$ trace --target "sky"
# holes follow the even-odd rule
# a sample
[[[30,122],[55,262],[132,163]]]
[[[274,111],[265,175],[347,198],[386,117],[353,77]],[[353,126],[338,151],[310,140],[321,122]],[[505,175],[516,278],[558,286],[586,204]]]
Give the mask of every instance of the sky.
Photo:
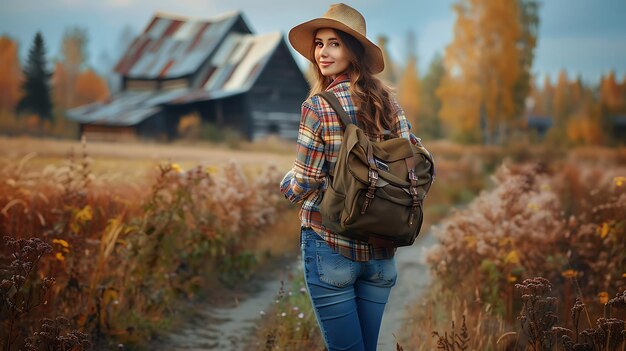
[[[253,31],[260,34],[279,31],[285,34],[295,25],[322,15],[335,0],[303,1],[299,0],[20,0],[0,0],[0,35],[7,35],[20,43],[21,58],[24,59],[36,32],[41,31],[47,46],[48,57],[53,60],[59,56],[63,33],[68,28],[77,26],[87,29],[89,65],[101,71],[104,67],[115,63],[132,37],[142,31],[157,11],[198,18],[213,18],[232,11],[241,11]],[[560,69],[565,69],[570,77],[580,76],[587,83],[596,84],[602,75],[613,69],[620,80],[626,76],[626,0],[541,0],[539,38],[532,72],[540,77],[548,74],[554,82]],[[388,37],[388,50],[395,61],[402,62],[406,54],[407,32],[415,32],[420,72],[424,73],[436,52],[441,54],[452,40],[455,18],[451,5],[458,0],[353,0],[344,2],[361,11],[367,21],[367,36],[374,41],[380,34]],[[293,51],[299,63],[304,67],[305,61]]]

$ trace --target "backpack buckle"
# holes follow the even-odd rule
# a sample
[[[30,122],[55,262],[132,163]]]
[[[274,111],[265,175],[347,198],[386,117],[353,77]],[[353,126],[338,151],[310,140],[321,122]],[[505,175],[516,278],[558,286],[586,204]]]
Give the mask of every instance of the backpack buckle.
[[[375,184],[379,177],[379,175],[377,171],[373,169],[370,168],[368,172],[368,176],[370,183],[371,183]]]

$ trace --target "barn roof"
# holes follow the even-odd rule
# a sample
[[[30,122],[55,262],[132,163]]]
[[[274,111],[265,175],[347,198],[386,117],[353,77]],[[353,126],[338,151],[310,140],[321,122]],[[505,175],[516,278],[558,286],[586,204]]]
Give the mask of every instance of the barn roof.
[[[211,60],[208,72],[202,77],[199,89],[177,99],[174,103],[179,103],[203,100],[209,100],[246,92],[251,88],[275,51],[282,42],[282,33],[273,33],[261,35],[230,33]]]
[[[261,35],[245,34],[237,32],[231,32],[226,34],[214,53],[205,52],[207,56],[211,55],[209,63],[202,65],[206,68],[193,79],[199,83],[194,87],[179,88],[170,90],[141,91],[125,90],[112,97],[108,102],[91,104],[68,111],[68,117],[73,120],[82,123],[127,126],[135,125],[159,112],[164,105],[173,105],[218,99],[247,92],[253,85],[269,61],[272,55],[284,41],[281,33],[273,33]],[[172,53],[163,53],[171,57]],[[203,61],[207,60],[206,56]]]
[[[140,35],[134,40],[116,66],[115,71],[124,76],[131,78],[153,79],[162,78],[176,78],[192,74],[200,68],[210,54],[217,48],[221,41],[237,23],[241,23],[244,32],[251,33],[242,17],[241,13],[237,12],[222,16],[213,20],[202,20],[161,13],[155,15]]]

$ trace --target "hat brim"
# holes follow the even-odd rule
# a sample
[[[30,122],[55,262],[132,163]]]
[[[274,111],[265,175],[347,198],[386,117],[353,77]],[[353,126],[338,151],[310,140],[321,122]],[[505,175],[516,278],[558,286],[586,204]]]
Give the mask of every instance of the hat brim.
[[[327,18],[316,18],[296,26],[290,30],[288,37],[293,48],[310,61],[316,64],[315,59],[312,55],[314,46],[314,35],[316,31],[322,28],[338,29],[352,36],[360,42],[364,48],[364,61],[369,66],[372,73],[376,74],[382,72],[384,68],[384,62],[382,50],[363,35],[344,24],[336,20]]]

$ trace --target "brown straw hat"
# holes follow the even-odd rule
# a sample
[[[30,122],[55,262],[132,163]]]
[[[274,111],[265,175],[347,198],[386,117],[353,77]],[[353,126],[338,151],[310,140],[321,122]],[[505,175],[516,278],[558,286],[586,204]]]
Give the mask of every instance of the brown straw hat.
[[[340,30],[352,36],[360,42],[364,48],[364,60],[374,74],[382,72],[384,68],[384,61],[381,49],[366,37],[366,25],[364,17],[355,9],[343,3],[331,5],[325,14],[321,17],[308,21],[296,26],[290,30],[288,37],[293,48],[309,60],[315,64],[315,58],[311,56],[314,45],[314,36],[317,30],[323,28],[327,28]]]

